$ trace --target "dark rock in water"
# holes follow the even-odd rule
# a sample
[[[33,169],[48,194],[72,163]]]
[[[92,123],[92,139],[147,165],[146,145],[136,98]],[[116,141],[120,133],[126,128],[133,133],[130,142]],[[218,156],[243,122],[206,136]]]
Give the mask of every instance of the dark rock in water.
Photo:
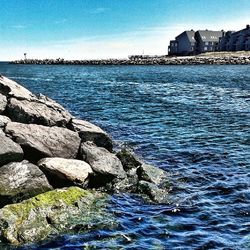
[[[2,114],[5,110],[7,104],[7,100],[6,96],[5,96],[1,94],[0,95],[0,114]]]
[[[60,109],[56,106],[51,105],[49,106],[44,102],[36,100],[28,101],[30,100],[19,100],[15,98],[11,98],[8,103],[7,108],[7,114],[11,119],[13,121],[23,123],[27,123],[38,124],[48,126],[57,126],[66,127],[71,118],[70,114],[62,108]]]
[[[77,133],[69,130],[65,128],[55,127],[48,127],[40,125],[30,124],[25,124],[13,122],[9,122],[5,128],[5,132],[13,138],[16,142],[22,146],[25,155],[25,159],[36,162],[42,158],[49,157],[76,158],[80,144],[80,138]]]
[[[21,161],[23,158],[23,151],[21,147],[16,143],[9,138],[0,130],[0,140],[1,144],[0,149],[0,166],[1,166],[10,162],[15,161]]]
[[[105,148],[111,152],[113,147],[112,142],[112,141],[106,132],[105,132],[99,127],[93,124],[86,121],[76,119],[72,119],[68,127],[74,131],[78,132],[80,137],[81,137],[82,141],[91,141],[95,143],[98,147],[102,147]]]
[[[143,164],[138,168],[137,173],[138,175],[140,180],[141,180],[153,183],[157,185],[159,185],[166,181],[167,175],[165,171],[159,168],[147,164]]]
[[[13,162],[6,165],[0,167],[0,206],[6,205],[6,204],[19,202],[25,199],[32,197],[36,195],[47,191],[53,189],[48,182],[47,178],[44,174],[36,165],[32,164],[27,161],[23,161],[21,162]]]
[[[114,179],[115,178],[122,179],[126,177],[126,172],[125,172],[119,159],[113,154],[104,148],[97,147],[97,146],[90,142],[85,142],[81,144],[80,153],[80,157],[88,163],[89,163],[92,168],[97,176],[95,180],[94,186],[98,185],[102,185]],[[100,177],[98,180],[98,176]]]
[[[65,233],[75,228],[79,231],[84,231],[85,228],[90,229],[93,225],[98,229],[105,228],[109,228],[115,225],[114,220],[112,220],[112,216],[105,211],[105,207],[107,203],[107,196],[103,194],[91,191],[87,191],[76,187],[69,187],[71,188],[53,190],[16,204],[8,205],[1,209],[0,210],[0,237],[1,241],[17,245],[33,242],[40,241],[52,235],[56,235],[60,233]]]
[[[55,158],[43,158],[45,159],[41,159],[38,163],[38,166],[45,172],[53,187],[63,187],[72,185],[76,185],[82,187],[86,187],[88,183],[90,175],[92,175],[93,171],[89,164],[83,161],[73,159]]]
[[[132,169],[131,169],[126,172],[127,176],[127,177],[121,180],[119,180],[115,179],[113,185],[110,190],[113,192],[124,192],[135,193],[137,192],[137,188],[139,180],[137,174],[137,170],[138,169],[134,168]]]
[[[10,97],[14,97],[18,99],[23,99],[30,100],[36,97],[30,92],[30,91],[13,81],[5,77],[1,77],[0,80],[0,93],[1,93],[6,96]]]
[[[139,181],[138,186],[138,191],[139,193],[147,195],[151,200],[157,203],[167,203],[168,201],[168,190],[163,188],[159,188],[158,186],[153,183],[152,183],[145,181]]]
[[[136,168],[142,165],[141,161],[129,150],[125,148],[122,148],[116,155],[120,160],[126,172],[127,171],[131,169]]]
[[[6,117],[8,116],[0,115],[0,128],[4,128],[5,127],[7,123],[11,121],[10,118]]]

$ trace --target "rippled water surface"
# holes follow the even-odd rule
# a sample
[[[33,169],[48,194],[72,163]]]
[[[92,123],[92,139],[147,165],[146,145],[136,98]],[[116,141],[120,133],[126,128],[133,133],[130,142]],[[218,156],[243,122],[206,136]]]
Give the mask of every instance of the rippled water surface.
[[[167,205],[150,205],[133,196],[126,194],[113,196],[109,209],[115,214],[120,226],[116,229],[93,231],[80,235],[63,236],[43,245],[43,249],[53,248],[64,249],[82,249],[87,246],[91,249],[124,249],[250,249],[250,100],[250,66],[88,66],[41,66],[0,64],[0,72],[22,84],[34,92],[41,92],[62,104],[76,116],[94,122],[109,132],[117,143],[125,142],[148,162],[158,166],[170,172],[170,178],[173,184],[173,189]]]

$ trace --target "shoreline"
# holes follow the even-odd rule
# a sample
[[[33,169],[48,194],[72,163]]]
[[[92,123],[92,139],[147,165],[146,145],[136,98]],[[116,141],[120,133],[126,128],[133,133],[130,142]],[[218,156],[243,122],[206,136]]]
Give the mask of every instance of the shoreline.
[[[65,60],[61,58],[57,59],[29,59],[17,60],[9,62],[11,64],[26,64],[49,65],[250,65],[250,53],[246,52],[233,52],[229,53],[219,52],[211,52],[194,56],[176,57],[165,56],[147,57],[143,58],[123,59],[103,59],[93,60],[95,59],[87,60]]]

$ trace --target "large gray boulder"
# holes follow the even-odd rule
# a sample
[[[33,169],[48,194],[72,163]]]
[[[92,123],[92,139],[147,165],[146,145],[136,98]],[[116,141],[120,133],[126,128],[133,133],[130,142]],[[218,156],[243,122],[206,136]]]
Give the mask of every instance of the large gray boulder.
[[[0,166],[1,166],[10,162],[15,161],[21,161],[23,158],[23,151],[21,147],[19,145],[9,138],[0,130],[0,143],[1,141],[0,150]]]
[[[1,93],[6,96],[11,97],[11,96],[15,97],[19,99],[25,99],[30,100],[36,97],[30,92],[30,91],[13,81],[3,76],[1,76],[0,79],[0,93]]]
[[[80,144],[81,140],[77,133],[69,130],[65,128],[53,127],[48,127],[40,125],[32,124],[25,124],[13,122],[8,122],[5,128],[5,132],[15,140],[24,149],[25,158],[33,162],[36,162],[42,158],[49,157],[75,158],[76,158]]]
[[[6,204],[19,202],[23,200],[34,196],[52,189],[52,186],[49,184],[47,179],[43,172],[35,165],[30,163],[27,161],[20,162],[13,162],[6,165],[0,167],[0,206],[6,205]]]
[[[1,94],[0,95],[0,114],[2,114],[5,110],[7,104],[7,100],[6,96],[5,96]]]
[[[100,177],[101,178],[97,180],[92,184],[96,185],[101,184],[111,181],[115,178],[122,179],[126,177],[126,172],[125,172],[119,159],[113,154],[104,148],[98,147],[94,144],[91,142],[85,142],[81,144],[80,153],[80,157],[81,155],[82,159],[89,163],[92,168],[96,174],[96,175]]]
[[[58,105],[54,104],[52,101],[48,101],[44,98],[40,100],[39,99],[35,99],[31,101],[29,100],[19,100],[15,98],[10,98],[7,107],[7,114],[11,119],[13,121],[24,123],[28,123],[39,124],[47,126],[57,126],[66,127],[71,118],[71,116],[68,112]]]
[[[54,237],[59,234],[68,233],[76,230],[77,233],[91,229],[93,226],[96,230],[105,228],[108,229],[117,225],[112,215],[107,213],[106,208],[108,200],[105,194],[84,190],[77,187],[69,187],[71,188],[53,190],[36,196],[20,203],[7,205],[0,210],[0,237],[2,241],[15,245],[20,245],[40,241],[46,239],[50,236]]]
[[[39,160],[38,165],[43,172],[45,172],[49,179],[51,184],[55,187],[61,187],[69,185],[76,185],[82,187],[86,187],[88,183],[90,175],[93,174],[93,171],[89,164],[83,161],[73,159],[55,158],[44,158],[44,159]]]
[[[105,132],[99,127],[89,122],[83,120],[73,119],[72,120],[69,125],[69,128],[73,130],[74,131],[78,132],[80,137],[81,137],[82,141],[91,141],[95,143],[98,147],[102,147],[108,149],[106,150],[112,151],[113,145],[112,146],[112,141],[106,132]]]

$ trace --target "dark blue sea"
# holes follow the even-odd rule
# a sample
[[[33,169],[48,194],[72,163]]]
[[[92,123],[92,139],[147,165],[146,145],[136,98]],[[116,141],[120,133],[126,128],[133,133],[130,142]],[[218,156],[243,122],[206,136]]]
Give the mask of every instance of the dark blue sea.
[[[115,229],[93,230],[84,234],[66,235],[55,238],[32,249],[183,249],[187,250],[192,249],[250,249],[250,66],[211,66],[61,66],[13,65],[1,63],[0,73],[22,84],[35,93],[40,92],[56,100],[78,117],[97,124],[110,133],[117,145],[126,144],[146,161],[168,171],[173,187],[168,204],[162,205],[149,204],[134,195],[125,194],[113,195],[108,208],[120,225]]]

